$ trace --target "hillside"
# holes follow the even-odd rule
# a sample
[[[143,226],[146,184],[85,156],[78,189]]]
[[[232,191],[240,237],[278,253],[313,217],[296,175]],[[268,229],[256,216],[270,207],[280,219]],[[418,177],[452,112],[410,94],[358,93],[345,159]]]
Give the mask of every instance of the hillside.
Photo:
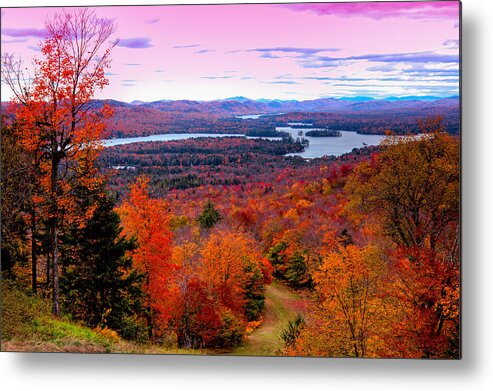
[[[439,98],[426,97],[422,99],[417,97],[380,99],[356,98],[337,99],[329,98],[302,101],[290,100],[252,100],[241,96],[226,100],[204,101],[178,100],[174,101],[136,102],[128,103],[115,100],[93,100],[93,107],[100,108],[104,104],[111,106],[114,112],[112,117],[108,120],[108,131],[106,138],[146,136],[154,134],[175,133],[212,133],[247,134],[259,131],[273,131],[276,126],[286,126],[289,122],[306,121],[337,130],[345,130],[369,134],[384,134],[388,128],[398,133],[410,131],[414,133],[419,132],[418,121],[438,115],[442,115],[448,133],[458,134],[460,125],[459,97]],[[234,118],[246,114],[267,114],[257,120]],[[7,103],[2,101],[2,110],[6,109]]]
[[[108,125],[109,137],[127,137],[166,133],[215,133],[244,134],[261,129],[273,131],[276,126],[285,126],[290,122],[300,120],[339,130],[346,130],[372,134],[384,134],[388,128],[398,133],[410,131],[419,132],[418,121],[438,114],[443,117],[447,131],[453,134],[459,133],[460,118],[459,101],[457,97],[432,100],[405,99],[399,100],[366,100],[320,99],[308,101],[255,101],[240,97],[235,100],[202,102],[192,101],[158,101],[136,105],[115,101],[106,101],[114,108],[114,114]],[[234,118],[243,114],[270,114],[255,120]],[[97,100],[98,105],[104,103]]]
[[[126,103],[112,100],[106,101],[116,107],[131,107],[143,109],[155,109],[163,112],[182,113],[205,113],[223,116],[250,114],[265,114],[295,112],[301,111],[308,112],[337,112],[354,111],[359,112],[390,111],[407,109],[416,110],[427,108],[451,108],[458,107],[459,103],[458,96],[444,98],[430,97],[387,98],[388,99],[348,98],[337,99],[333,98],[324,98],[300,101],[292,100],[268,100],[264,99],[254,100],[242,97],[237,97],[224,100],[203,101],[181,100],[172,101],[166,100],[161,100],[150,102]]]
[[[30,296],[18,286],[7,281],[2,281],[1,291],[2,295],[1,340],[1,351],[54,352],[103,353],[132,353],[165,354],[205,354],[207,351],[174,348],[155,344],[133,342],[122,339],[114,331],[99,328],[93,329],[74,322],[67,318],[56,319],[52,317],[49,300]]]

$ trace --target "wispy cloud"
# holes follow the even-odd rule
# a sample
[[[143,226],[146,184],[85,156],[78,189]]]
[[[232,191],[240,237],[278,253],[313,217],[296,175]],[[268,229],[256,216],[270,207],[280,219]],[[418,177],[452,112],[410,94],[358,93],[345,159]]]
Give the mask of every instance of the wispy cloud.
[[[14,38],[12,39],[2,39],[1,42],[3,44],[7,44],[24,43],[26,42],[30,39],[28,38]]]
[[[174,49],[180,49],[193,48],[203,46],[202,44],[190,44],[186,45],[181,45],[173,46]]]
[[[403,53],[381,54],[367,54],[355,56],[343,57],[314,56],[310,56],[303,59],[301,66],[305,68],[311,68],[334,67],[342,64],[346,62],[362,61],[389,63],[459,63],[459,54],[450,54],[438,53],[431,51],[427,51],[425,52]]]
[[[137,63],[126,63],[123,65],[130,66],[140,66],[143,64]]]
[[[368,71],[388,72],[394,71],[395,69],[395,64],[384,64],[380,65],[375,65],[367,68]]]
[[[365,81],[369,79],[365,78],[358,78],[343,76],[339,77],[303,77],[300,79],[307,80],[327,81],[339,81],[343,80],[350,81]]]
[[[447,40],[443,42],[443,46],[444,46],[448,48],[456,49],[459,48],[459,40],[457,39],[447,39]]]
[[[138,80],[130,79],[126,79],[121,81],[121,86],[130,87],[135,86],[137,81]]]
[[[291,47],[272,47],[268,48],[259,48],[249,49],[245,51],[262,52],[278,52],[285,53],[306,54],[316,54],[322,52],[336,52],[342,50],[339,48],[313,48]]]
[[[151,40],[149,37],[135,37],[131,38],[128,38],[120,39],[117,45],[122,47],[136,49],[143,49],[153,47]]]
[[[28,49],[38,52],[42,51],[41,50],[41,48],[39,46],[31,45],[27,47],[30,48]]]
[[[28,28],[4,28],[1,30],[1,34],[6,36],[19,38],[23,37],[27,37],[44,38],[48,35],[46,29]]]
[[[345,18],[364,17],[379,20],[393,18],[404,18],[422,20],[450,19],[459,17],[459,6],[457,1],[434,1],[424,2],[378,2],[344,3],[329,3],[283,4],[277,6],[286,8],[292,11],[301,12],[312,12],[318,15],[331,15]]]
[[[158,18],[153,18],[149,19],[146,19],[145,22],[147,24],[155,24],[159,22],[161,20]]]
[[[279,56],[278,56],[268,52],[264,53],[263,53],[258,57],[262,58],[273,59],[278,59],[283,57]]]
[[[231,76],[202,76],[201,79],[209,79],[213,80],[218,79],[229,79],[233,77]]]
[[[269,84],[278,84],[293,85],[300,84],[300,83],[293,81],[272,81],[268,82],[265,83]]]
[[[215,52],[215,50],[209,49],[202,49],[204,50],[200,50],[193,52],[196,54],[204,54],[208,53]]]

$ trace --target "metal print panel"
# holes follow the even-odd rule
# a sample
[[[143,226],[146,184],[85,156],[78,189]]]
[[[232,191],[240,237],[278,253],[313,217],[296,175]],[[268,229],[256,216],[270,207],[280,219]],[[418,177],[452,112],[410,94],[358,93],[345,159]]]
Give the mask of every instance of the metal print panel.
[[[1,195],[2,351],[340,357],[369,358],[460,359],[460,3],[456,1],[325,3],[2,8],[2,126]]]

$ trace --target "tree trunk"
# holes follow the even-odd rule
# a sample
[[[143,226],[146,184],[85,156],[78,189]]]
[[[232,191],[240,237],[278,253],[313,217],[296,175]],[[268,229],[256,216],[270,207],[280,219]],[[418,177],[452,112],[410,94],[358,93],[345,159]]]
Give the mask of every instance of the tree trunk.
[[[32,272],[32,290],[33,294],[37,295],[37,256],[36,233],[36,214],[34,206],[31,211],[31,250]]]
[[[52,264],[53,268],[52,273],[52,283],[53,287],[52,291],[53,303],[53,309],[52,311],[54,316],[58,317],[60,316],[59,295],[59,286],[58,263],[58,230],[56,226],[56,219],[55,222],[51,228],[52,257]]]
[[[58,229],[57,190],[58,170],[59,160],[56,155],[52,160],[51,185],[51,208],[50,231],[50,241],[52,264],[52,291],[53,307],[52,312],[56,317],[60,317],[59,292],[59,281],[58,268],[59,264],[58,253]],[[56,145],[55,152],[58,148]]]
[[[152,311],[149,307],[149,311],[147,315],[148,333],[148,337],[151,342],[154,342],[153,327],[152,317],[151,312]]]
[[[47,256],[46,257],[46,289],[48,290],[50,286],[51,282],[50,272],[51,262],[51,252],[48,252]]]

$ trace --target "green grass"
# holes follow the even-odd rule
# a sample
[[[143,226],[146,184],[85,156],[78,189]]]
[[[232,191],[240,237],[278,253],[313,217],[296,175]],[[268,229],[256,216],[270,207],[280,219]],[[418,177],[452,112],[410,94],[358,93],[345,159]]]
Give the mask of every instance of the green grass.
[[[266,290],[266,298],[263,323],[252,334],[246,337],[242,345],[231,351],[200,350],[182,349],[150,344],[140,344],[120,339],[117,336],[86,327],[64,318],[53,318],[51,314],[51,306],[48,300],[30,296],[29,293],[10,283],[2,281],[2,351],[70,352],[97,353],[179,354],[222,354],[269,356],[277,355],[284,344],[279,334],[287,327],[290,320],[294,320],[298,314],[303,313],[306,299],[280,283],[274,281]]]
[[[266,298],[264,314],[264,321],[260,327],[254,331],[251,335],[246,337],[244,343],[240,346],[233,350],[232,354],[239,355],[274,356],[279,354],[279,350],[283,347],[283,342],[280,336],[281,332],[288,326],[289,321],[293,320],[300,314],[304,313],[304,307],[305,299],[285,286],[273,280],[271,285],[266,288]]]
[[[136,353],[159,354],[207,354],[207,351],[172,348],[149,344],[139,344],[123,340],[113,333],[107,333],[92,329],[63,318],[58,319],[52,317],[50,304],[48,300],[30,296],[28,292],[9,282],[2,280],[2,316],[1,320],[2,332],[1,351],[66,352],[99,353]]]

